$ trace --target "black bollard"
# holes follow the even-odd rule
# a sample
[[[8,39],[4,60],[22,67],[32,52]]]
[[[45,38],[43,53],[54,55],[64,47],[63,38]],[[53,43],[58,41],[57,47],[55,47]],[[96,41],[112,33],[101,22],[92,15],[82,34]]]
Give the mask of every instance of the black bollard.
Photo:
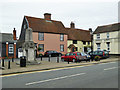
[[[41,57],[41,62],[42,60],[42,55]]]
[[[57,56],[57,63],[59,63],[59,56]]]
[[[49,55],[48,61],[50,62],[51,55]]]
[[[8,62],[8,69],[10,69],[10,59]]]
[[[69,63],[69,57],[68,59],[68,65]]]
[[[2,67],[4,67],[4,59],[2,59]]]
[[[12,62],[14,62],[14,58],[12,58]]]

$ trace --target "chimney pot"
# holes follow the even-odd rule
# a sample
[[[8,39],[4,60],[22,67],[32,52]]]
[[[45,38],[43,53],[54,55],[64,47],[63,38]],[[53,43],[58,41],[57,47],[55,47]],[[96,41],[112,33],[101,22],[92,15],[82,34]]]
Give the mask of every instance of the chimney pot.
[[[71,28],[75,28],[75,23],[71,22],[70,25]]]
[[[89,28],[90,34],[92,34],[92,28]]]
[[[16,31],[14,27],[13,34],[13,39],[16,40],[17,40],[16,37]]]
[[[49,20],[51,20],[51,14],[49,13],[45,13],[44,15],[44,19]]]

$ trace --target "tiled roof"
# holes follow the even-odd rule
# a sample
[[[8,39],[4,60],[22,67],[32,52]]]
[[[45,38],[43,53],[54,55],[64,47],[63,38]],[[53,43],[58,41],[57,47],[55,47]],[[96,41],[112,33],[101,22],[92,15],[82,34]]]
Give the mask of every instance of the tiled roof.
[[[10,33],[0,33],[1,40],[0,41],[5,42],[14,42],[13,37],[14,36]]]
[[[27,16],[25,16],[28,21],[30,29],[31,27],[34,33],[35,32],[43,32],[56,33],[64,33],[65,35],[65,28],[61,21],[50,20],[50,21],[40,18],[33,17]]]
[[[91,37],[90,32],[89,30],[85,30],[72,28],[66,28],[67,34],[68,34],[68,38],[69,40],[73,40],[86,41],[91,41]]]
[[[53,20],[48,21],[44,19],[40,18],[33,17],[27,16],[25,16],[28,21],[29,27],[32,28],[33,32],[40,32],[49,33],[53,33],[62,34],[60,33],[67,34],[68,35],[68,39],[70,40],[74,40],[87,41],[91,41],[90,31],[86,30],[71,28],[65,28],[62,22],[61,21],[57,21]]]
[[[96,30],[95,30],[93,34],[102,33],[107,32],[111,32],[120,30],[120,23],[117,23],[113,24],[101,26],[98,26]]]

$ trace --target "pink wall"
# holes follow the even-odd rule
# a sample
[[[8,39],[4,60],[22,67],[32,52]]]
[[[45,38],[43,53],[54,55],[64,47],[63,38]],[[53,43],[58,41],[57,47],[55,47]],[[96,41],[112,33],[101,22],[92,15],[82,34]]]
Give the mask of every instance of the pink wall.
[[[44,41],[42,41],[38,40],[38,32],[34,32],[32,33],[33,35],[33,39],[34,43],[43,44],[44,44],[44,52],[41,52],[43,55],[45,51],[50,50],[54,50],[60,52],[60,48],[60,44],[64,44],[64,52],[61,52],[63,54],[67,53],[67,35],[64,35],[64,41],[60,41],[60,34],[44,33]]]

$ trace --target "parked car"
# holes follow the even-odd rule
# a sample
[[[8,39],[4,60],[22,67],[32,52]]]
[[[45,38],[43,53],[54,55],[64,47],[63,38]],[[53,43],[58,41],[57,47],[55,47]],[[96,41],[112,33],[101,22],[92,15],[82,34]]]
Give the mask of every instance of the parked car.
[[[90,63],[91,57],[90,55],[83,52],[82,53],[81,52],[82,56],[86,56],[87,60],[86,58],[86,61],[89,61]]]
[[[60,56],[62,56],[62,53],[56,51],[48,50],[50,51],[46,51],[44,54],[45,57],[49,57],[47,56],[51,55],[51,57]]]
[[[98,60],[105,58],[108,58],[109,56],[109,51],[106,51],[101,50],[97,51],[89,52],[89,54],[91,57],[92,58],[95,60],[99,59]]]
[[[81,54],[83,53],[77,52],[70,52],[68,53],[63,56],[61,56],[61,60],[64,61],[68,61],[69,60],[71,62],[77,62],[86,61],[87,57],[83,55]]]

